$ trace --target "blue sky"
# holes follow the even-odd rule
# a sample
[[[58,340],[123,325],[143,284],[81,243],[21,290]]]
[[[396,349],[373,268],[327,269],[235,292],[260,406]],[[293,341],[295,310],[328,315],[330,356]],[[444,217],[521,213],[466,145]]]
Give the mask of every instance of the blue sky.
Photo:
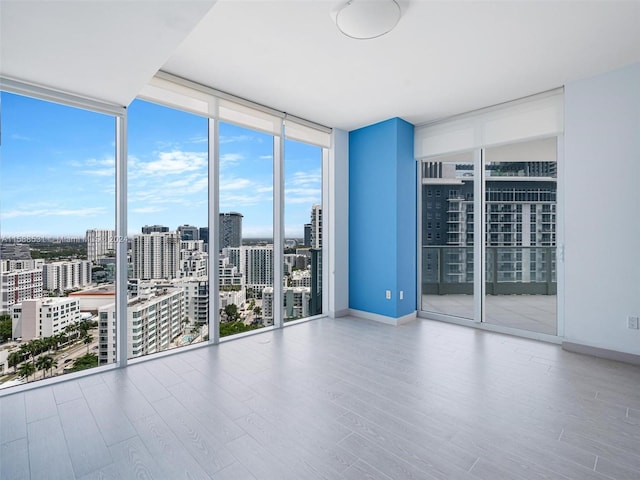
[[[2,145],[0,164],[0,231],[3,236],[62,236],[83,235],[87,228],[114,228],[115,176],[114,148],[115,120],[108,116],[2,92]],[[173,229],[182,224],[206,226],[208,185],[207,122],[204,118],[137,100],[128,109],[128,229],[130,234],[137,233],[144,224],[163,224]],[[273,154],[272,139],[269,135],[228,124],[220,124],[220,211],[237,211],[243,214],[243,237],[272,237]],[[309,222],[311,205],[321,201],[321,148],[286,140],[285,147],[285,231],[287,237],[303,237],[303,224]]]

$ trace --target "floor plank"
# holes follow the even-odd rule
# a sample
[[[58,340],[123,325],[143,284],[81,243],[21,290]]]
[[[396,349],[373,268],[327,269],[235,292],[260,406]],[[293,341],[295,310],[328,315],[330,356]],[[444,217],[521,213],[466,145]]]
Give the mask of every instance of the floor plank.
[[[640,367],[567,352],[555,345],[432,321],[418,321],[397,327],[352,318],[322,319],[223,343],[156,358],[130,366],[14,394],[0,394],[0,478],[104,480],[186,478],[207,480],[260,479],[387,480],[391,479],[454,480],[509,478],[513,479],[602,480],[640,478]]]

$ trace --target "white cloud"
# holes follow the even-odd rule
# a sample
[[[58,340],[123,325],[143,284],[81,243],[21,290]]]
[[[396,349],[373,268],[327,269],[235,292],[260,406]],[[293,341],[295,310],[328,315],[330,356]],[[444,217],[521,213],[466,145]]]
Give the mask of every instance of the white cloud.
[[[237,153],[225,153],[227,154],[220,155],[219,160],[220,158],[220,166],[223,167],[229,164],[235,163],[244,159],[245,158],[243,154]]]
[[[13,218],[32,217],[68,216],[92,216],[103,215],[107,213],[107,209],[104,207],[85,207],[87,208],[75,209],[50,209],[52,208],[34,210],[32,209],[21,209],[4,212],[0,215],[0,218],[4,220]]]
[[[219,144],[224,144],[251,141],[252,137],[248,135],[238,135],[236,136],[220,136],[219,139]]]
[[[273,155],[260,155],[259,158],[265,160],[271,160],[273,159]]]
[[[27,141],[31,141],[34,139],[32,138],[21,134],[13,133],[10,138],[13,140]]]
[[[133,213],[142,214],[155,213],[160,212],[165,210],[167,210],[162,208],[156,207],[148,206],[146,207],[142,207],[131,209],[132,214]]]
[[[196,171],[207,167],[207,153],[203,152],[186,152],[176,150],[168,152],[160,152],[157,160],[146,162],[135,162],[135,169],[130,169],[130,176],[135,176],[136,174],[145,175],[156,175],[160,176],[178,174],[191,171]]]

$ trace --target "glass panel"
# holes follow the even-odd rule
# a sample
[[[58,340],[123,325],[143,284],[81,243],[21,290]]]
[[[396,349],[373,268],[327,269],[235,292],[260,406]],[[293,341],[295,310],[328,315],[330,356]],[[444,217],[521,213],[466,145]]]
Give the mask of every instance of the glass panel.
[[[220,251],[219,259],[220,279],[220,337],[259,328],[273,324],[273,136],[222,122],[220,126]]]
[[[285,140],[284,184],[285,192],[284,222],[285,226],[283,311],[284,322],[316,315],[322,313],[322,254],[322,148],[290,140]]]
[[[128,220],[130,261],[127,316],[128,334],[128,357],[133,358],[203,341],[208,339],[209,250],[208,246],[208,119],[136,99],[129,108],[128,125]],[[115,312],[108,310],[103,313],[110,317]]]
[[[2,225],[2,241],[0,251],[1,288],[0,325],[0,383],[3,387],[115,362],[115,348],[103,348],[107,338],[115,338],[115,322],[103,327],[99,322],[99,307],[115,302],[115,260],[114,256],[115,228],[115,118],[106,115],[12,94],[2,91],[2,161],[0,175],[0,209]]]
[[[541,142],[502,147],[487,151],[487,159],[512,156],[513,161],[487,161],[485,165],[486,209],[486,283],[485,322],[542,333],[555,335],[557,330],[556,309],[556,202],[557,181],[554,140],[550,148],[540,148]]]
[[[422,163],[422,310],[442,314],[454,316],[472,320],[474,312],[473,294],[474,268],[473,244],[474,240],[474,196],[473,159],[471,153],[438,158]]]

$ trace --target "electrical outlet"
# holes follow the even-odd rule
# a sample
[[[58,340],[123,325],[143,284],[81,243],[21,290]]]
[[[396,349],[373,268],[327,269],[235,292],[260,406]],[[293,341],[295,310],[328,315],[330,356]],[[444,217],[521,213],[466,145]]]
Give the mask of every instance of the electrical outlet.
[[[386,299],[389,300],[391,299],[391,292],[390,290],[386,290]]]
[[[640,324],[639,326],[640,321],[639,317],[635,316],[629,316],[628,319],[628,328],[631,329],[640,329]]]

